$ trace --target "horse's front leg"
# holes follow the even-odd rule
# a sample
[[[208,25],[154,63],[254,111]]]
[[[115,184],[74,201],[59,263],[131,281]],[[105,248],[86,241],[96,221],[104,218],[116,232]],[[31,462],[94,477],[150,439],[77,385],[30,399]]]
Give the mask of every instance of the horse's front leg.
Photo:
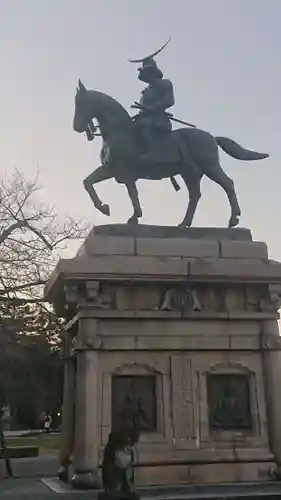
[[[126,187],[134,209],[134,212],[127,222],[127,223],[132,224],[138,224],[138,219],[143,216],[142,215],[142,211],[139,200],[137,186],[136,188],[136,183],[135,181],[131,181],[126,183]]]
[[[110,210],[109,205],[103,204],[96,192],[93,186],[95,184],[103,181],[108,179],[112,177],[112,175],[107,167],[99,166],[95,171],[85,178],[83,182],[84,186],[95,206],[99,211],[106,215],[110,216]]]

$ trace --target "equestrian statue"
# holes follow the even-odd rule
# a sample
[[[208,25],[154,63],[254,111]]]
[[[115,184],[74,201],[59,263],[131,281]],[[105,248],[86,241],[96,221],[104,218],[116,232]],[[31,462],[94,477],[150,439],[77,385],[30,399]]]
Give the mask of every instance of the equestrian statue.
[[[110,215],[109,205],[103,203],[97,195],[94,185],[105,180],[112,178],[125,185],[133,206],[133,215],[129,218],[128,223],[137,224],[142,215],[136,183],[138,179],[159,180],[166,178],[170,179],[176,191],[180,188],[174,176],[180,175],[187,187],[189,194],[189,203],[183,219],[179,226],[191,226],[196,208],[201,195],[200,188],[201,178],[205,175],[223,188],[228,198],[231,210],[228,226],[233,227],[238,224],[241,212],[232,179],[226,175],[220,164],[218,147],[237,160],[249,161],[264,159],[270,155],[247,150],[227,137],[215,137],[208,132],[200,129],[191,124],[175,118],[168,110],[173,106],[175,101],[172,82],[164,77],[153,58],[168,44],[169,40],[160,49],[145,58],[129,61],[133,63],[141,63],[138,79],[146,84],[139,102],[135,102],[131,107],[137,110],[137,114],[133,117],[113,98],[101,92],[87,89],[79,79],[75,100],[74,130],[79,133],[85,133],[90,142],[97,135],[101,135],[103,142],[101,153],[101,165],[84,180],[84,186],[96,208],[105,215]],[[185,127],[172,130],[172,122],[183,124]],[[93,124],[93,119],[97,120],[97,125]]]

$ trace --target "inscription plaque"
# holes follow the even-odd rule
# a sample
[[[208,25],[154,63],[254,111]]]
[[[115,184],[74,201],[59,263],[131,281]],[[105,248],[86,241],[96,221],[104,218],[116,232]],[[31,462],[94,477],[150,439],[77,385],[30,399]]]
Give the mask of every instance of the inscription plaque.
[[[178,441],[182,440],[187,441],[194,437],[194,407],[192,388],[192,366],[191,359],[185,356],[173,355],[171,357],[172,379],[172,391],[173,413],[174,431],[175,439]]]

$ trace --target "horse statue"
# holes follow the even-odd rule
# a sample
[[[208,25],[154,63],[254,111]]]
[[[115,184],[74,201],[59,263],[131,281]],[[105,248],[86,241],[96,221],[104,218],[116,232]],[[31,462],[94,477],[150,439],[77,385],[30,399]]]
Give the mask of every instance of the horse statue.
[[[97,209],[104,214],[110,216],[109,206],[101,201],[93,186],[98,183],[108,179],[113,178],[119,183],[125,184],[134,209],[133,214],[129,219],[128,223],[137,224],[142,215],[136,183],[138,179],[160,180],[164,178],[170,178],[175,189],[180,189],[173,176],[180,175],[187,187],[189,194],[189,201],[185,216],[179,226],[183,227],[191,225],[201,195],[200,188],[201,178],[205,175],[223,188],[228,198],[231,209],[231,213],[228,226],[233,227],[238,224],[241,212],[235,190],[233,180],[225,174],[220,164],[218,146],[226,153],[236,159],[246,161],[258,160],[267,158],[269,154],[256,152],[245,149],[231,139],[224,137],[215,137],[208,132],[197,128],[181,128],[170,132],[171,138],[177,146],[178,154],[174,154],[156,161],[149,160],[143,161],[140,154],[135,123],[125,109],[113,98],[101,92],[87,89],[79,79],[75,100],[75,113],[73,123],[74,130],[79,133],[87,132],[93,119],[97,120],[103,143],[101,154],[101,165],[83,181],[85,188]]]

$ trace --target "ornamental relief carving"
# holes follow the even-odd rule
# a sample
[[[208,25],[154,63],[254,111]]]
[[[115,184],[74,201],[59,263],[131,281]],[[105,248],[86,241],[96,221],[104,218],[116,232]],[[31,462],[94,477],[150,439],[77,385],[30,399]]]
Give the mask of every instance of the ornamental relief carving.
[[[105,284],[95,280],[88,280],[78,284],[66,284],[64,290],[67,304],[76,304],[91,306],[95,309],[129,311],[159,311],[168,312],[177,311],[182,313],[225,312],[247,311],[252,312],[277,312],[281,304],[281,288],[274,285],[248,285],[200,284],[180,284],[169,286],[154,283],[132,284]]]
[[[99,281],[93,280],[87,280],[80,283],[66,283],[64,286],[64,293],[65,301],[69,306],[86,305],[90,305],[96,308],[105,309],[116,309],[115,300],[116,291],[109,285],[100,283]]]
[[[161,297],[158,309],[164,311],[174,311],[174,310],[183,312],[218,311],[222,311],[224,307],[223,292],[222,290],[218,290],[208,287],[202,287],[198,288],[191,286],[180,286],[166,289]]]
[[[245,294],[246,298],[245,309],[249,311],[274,312],[278,312],[281,305],[281,289],[280,285],[273,285],[265,286],[267,285],[259,286],[251,285],[245,287]]]
[[[168,311],[177,310],[181,311],[186,310],[196,311],[200,311],[203,309],[203,305],[200,300],[197,290],[187,287],[182,288],[170,288],[165,291],[163,296],[163,300],[160,301],[159,309]]]
[[[259,286],[254,285],[252,286],[236,286],[194,285],[181,286],[166,288],[159,301],[158,309],[164,311],[199,312],[237,312],[241,311],[264,312],[277,312],[281,305],[281,291],[276,289],[276,286],[269,287],[265,285]]]

